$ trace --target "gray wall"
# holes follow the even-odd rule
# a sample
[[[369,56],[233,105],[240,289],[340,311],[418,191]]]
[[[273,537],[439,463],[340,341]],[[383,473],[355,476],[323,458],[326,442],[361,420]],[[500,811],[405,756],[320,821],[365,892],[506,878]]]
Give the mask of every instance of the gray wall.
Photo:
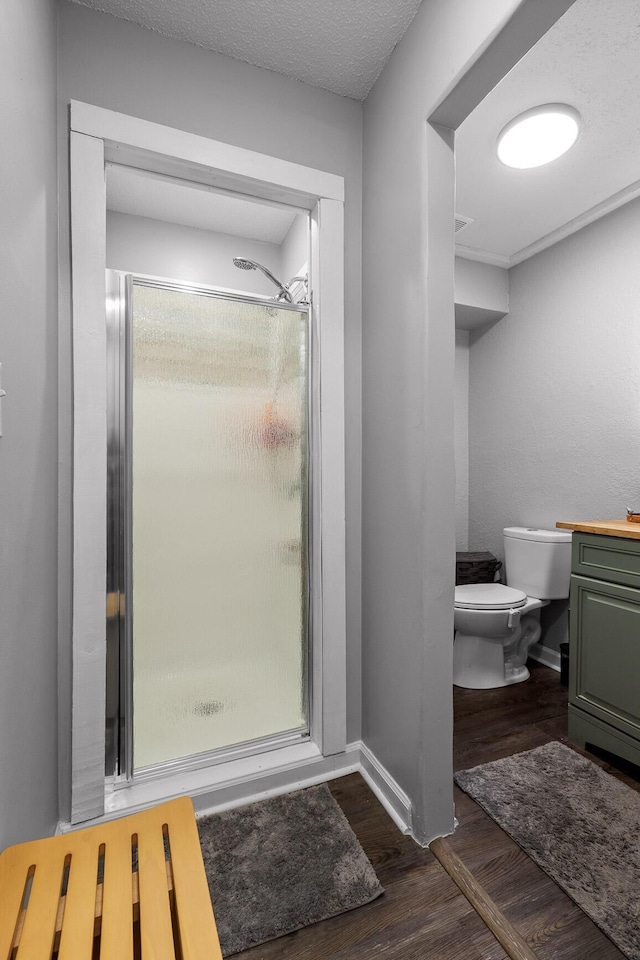
[[[472,261],[456,255],[454,268],[455,316],[455,373],[454,418],[456,550],[464,551],[468,550],[469,494],[469,368],[470,331],[502,317],[509,309],[509,274],[505,268]]]
[[[435,107],[519,4],[516,0],[489,0],[481,5],[463,0],[431,0],[424,2],[365,103],[364,147],[363,296],[363,739],[414,801],[414,832],[421,841],[452,830],[452,658],[455,527],[454,467],[453,164],[450,143],[424,123]]]
[[[309,257],[309,220],[306,216],[297,215],[282,242],[281,249],[281,263],[280,268],[282,273],[281,280],[286,283],[295,276],[300,274],[301,268],[306,267],[305,272],[308,273]]]
[[[509,301],[508,272],[505,268],[474,261],[456,255],[454,269],[455,291],[455,316],[456,328],[469,330],[502,317],[508,310]]]
[[[56,158],[55,101],[56,33],[55,4],[46,0],[4,0],[0,36],[0,170],[0,205],[2,224],[0,235],[0,358],[6,398],[2,401],[3,433],[0,452],[0,847],[52,832],[57,818],[56,672],[57,548],[56,501],[57,448],[56,341]]]
[[[479,307],[488,310],[494,310],[503,314],[508,310],[509,300],[509,284],[508,271],[504,268],[456,256],[454,265],[455,303]]]
[[[279,277],[281,270],[281,246],[274,243],[243,239],[225,234],[112,211],[107,212],[106,264],[109,269],[145,274],[199,284],[218,286],[268,296],[276,292],[276,287],[259,271],[240,271],[233,265],[232,258],[240,254],[260,262]]]
[[[510,270],[510,313],[486,331],[471,335],[470,366],[470,482],[469,531],[470,549],[487,549],[502,557],[502,528],[507,525],[529,525],[553,528],[557,520],[624,518],[626,506],[640,504],[639,452],[640,438],[640,200],[636,200]],[[547,645],[557,647],[567,627],[561,603],[547,611]]]
[[[345,176],[346,425],[347,463],[346,492],[347,532],[348,738],[360,737],[360,597],[361,380],[361,214],[362,106],[358,103],[143,28],[64,0],[59,6],[59,82],[58,89],[60,156],[61,258],[60,380],[62,385],[61,448],[61,612],[60,643],[62,664],[60,722],[67,725],[62,735],[62,785],[68,781],[70,542],[70,492],[69,469],[71,412],[69,298],[67,112],[69,99],[76,99]]]
[[[469,369],[470,335],[469,331],[455,329],[454,430],[455,464],[455,502],[456,550],[465,552],[468,548],[469,474]]]

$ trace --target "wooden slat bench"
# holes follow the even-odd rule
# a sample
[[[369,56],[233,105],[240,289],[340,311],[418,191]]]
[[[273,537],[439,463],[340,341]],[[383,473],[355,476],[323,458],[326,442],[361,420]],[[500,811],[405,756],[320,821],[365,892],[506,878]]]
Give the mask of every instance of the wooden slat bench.
[[[190,960],[222,960],[192,803],[186,796],[139,813],[63,835],[12,846],[0,854],[0,960]]]

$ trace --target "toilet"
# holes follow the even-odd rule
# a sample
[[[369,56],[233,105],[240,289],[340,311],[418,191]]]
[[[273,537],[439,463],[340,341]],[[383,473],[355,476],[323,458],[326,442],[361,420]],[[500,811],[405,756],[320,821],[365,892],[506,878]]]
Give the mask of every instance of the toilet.
[[[506,527],[503,532],[507,584],[489,583],[458,585],[455,589],[453,680],[455,685],[471,689],[490,689],[521,682],[530,677],[526,664],[529,649],[542,636],[538,612],[553,599],[569,597],[571,558],[571,532],[522,527]]]

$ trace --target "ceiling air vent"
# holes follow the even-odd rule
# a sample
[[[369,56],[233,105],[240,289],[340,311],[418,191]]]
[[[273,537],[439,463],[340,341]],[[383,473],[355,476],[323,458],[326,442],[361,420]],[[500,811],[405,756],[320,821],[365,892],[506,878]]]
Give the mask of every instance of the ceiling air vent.
[[[467,227],[469,225],[474,222],[475,222],[473,218],[471,218],[456,214],[454,214],[454,233],[457,234]]]

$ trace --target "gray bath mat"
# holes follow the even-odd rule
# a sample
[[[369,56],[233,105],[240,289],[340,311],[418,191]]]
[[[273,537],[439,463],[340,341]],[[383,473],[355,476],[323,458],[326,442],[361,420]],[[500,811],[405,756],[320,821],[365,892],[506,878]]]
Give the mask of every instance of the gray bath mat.
[[[206,871],[223,955],[227,956],[367,903],[379,896],[383,890],[370,863],[341,810],[325,784],[200,819],[198,825]]]
[[[589,760],[558,742],[552,742],[535,749],[456,773],[455,780],[591,918],[630,960],[640,959],[640,794],[608,774]]]

